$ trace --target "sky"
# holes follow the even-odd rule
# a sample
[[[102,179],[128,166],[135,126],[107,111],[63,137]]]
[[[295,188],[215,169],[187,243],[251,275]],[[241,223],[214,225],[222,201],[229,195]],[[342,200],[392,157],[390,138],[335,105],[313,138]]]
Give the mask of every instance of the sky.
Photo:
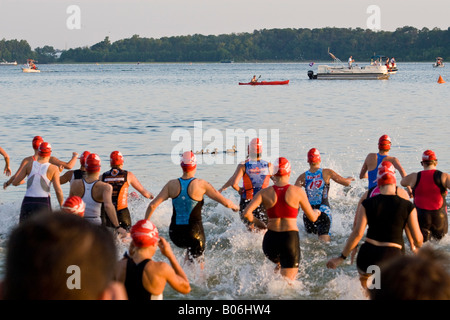
[[[358,28],[392,31],[399,27],[410,26],[420,29],[424,27],[446,29],[450,27],[450,0],[316,0],[312,1],[296,0],[0,0],[0,39],[9,39],[27,40],[32,49],[49,45],[61,50],[92,45],[101,41],[108,36],[112,42],[136,35],[149,38],[195,34],[212,35],[247,32],[263,29],[282,28],[316,28],[329,27]]]

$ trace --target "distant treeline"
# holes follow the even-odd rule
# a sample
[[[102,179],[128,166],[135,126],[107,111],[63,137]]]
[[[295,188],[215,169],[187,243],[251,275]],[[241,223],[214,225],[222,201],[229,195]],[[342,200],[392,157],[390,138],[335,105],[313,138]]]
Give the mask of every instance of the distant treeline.
[[[351,54],[356,61],[368,61],[373,54],[381,54],[396,58],[397,62],[418,61],[432,61],[439,56],[450,61],[450,27],[446,30],[424,28],[420,30],[413,27],[406,26],[392,31],[374,31],[367,29],[338,28],[296,29],[289,28],[256,30],[252,33],[238,33],[208,36],[197,34],[184,36],[164,37],[159,39],[149,38],[142,38],[137,35],[111,43],[108,36],[102,41],[90,47],[80,47],[60,52],[49,46],[32,50],[25,40],[0,40],[0,59],[24,61],[28,58],[34,58],[40,63],[62,62],[66,63],[79,62],[216,62],[230,60],[237,62],[270,61],[311,61],[330,60],[328,49],[338,57],[345,61]]]

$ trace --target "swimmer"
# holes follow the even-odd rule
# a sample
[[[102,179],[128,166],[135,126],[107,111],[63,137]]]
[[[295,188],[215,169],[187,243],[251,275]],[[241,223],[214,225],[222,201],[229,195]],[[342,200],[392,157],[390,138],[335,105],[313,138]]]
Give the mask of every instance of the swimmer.
[[[66,182],[71,182],[76,179],[81,179],[86,176],[85,161],[87,157],[90,153],[89,151],[84,151],[79,158],[80,164],[80,168],[75,170],[69,170],[63,174],[60,178],[60,183],[63,184],[68,183]]]
[[[391,138],[387,135],[383,135],[379,138],[378,145],[379,153],[369,153],[366,158],[361,169],[360,174],[360,179],[368,178],[368,188],[370,189],[377,185],[377,169],[381,162],[385,160],[392,162],[394,166],[399,172],[402,178],[406,176],[406,172],[401,165],[399,160],[395,157],[390,156],[389,152],[391,148]],[[407,188],[410,195],[411,195],[411,188]]]
[[[289,184],[291,169],[289,161],[282,157],[277,160],[277,164],[274,169],[275,174],[273,177],[274,185],[261,190],[254,196],[252,200],[245,208],[243,214],[244,218],[251,224],[258,224],[260,228],[265,228],[266,224],[254,216],[252,211],[262,205],[266,208],[268,217],[267,230],[264,236],[262,247],[267,258],[276,264],[276,270],[279,270],[281,275],[290,281],[294,280],[297,274],[301,256],[300,247],[299,230],[297,224],[297,218],[300,206],[310,221],[315,222],[321,214],[320,211],[312,208],[305,192],[301,187]]]
[[[27,157],[23,159],[18,169],[14,175],[7,181],[3,185],[4,190],[11,184],[22,168],[26,166],[30,162],[35,161],[38,157],[38,149],[40,144],[45,140],[40,136],[35,136],[32,141],[32,146],[35,153],[31,156]],[[60,172],[64,169],[72,169],[76,162],[79,153],[73,152],[72,158],[69,162],[65,162],[51,155],[49,162],[54,165],[55,165],[59,168]],[[26,181],[22,180],[20,184],[22,184]]]
[[[234,189],[240,194],[240,216],[242,220],[247,226],[248,229],[254,231],[260,229],[256,226],[252,225],[248,225],[247,220],[243,218],[243,212],[245,208],[258,191],[269,186],[271,174],[272,166],[268,161],[262,160],[262,141],[258,138],[253,138],[248,145],[248,159],[244,162],[238,165],[233,175],[218,191],[222,192],[231,186]],[[253,213],[259,220],[266,224],[267,224],[267,215],[263,206],[259,206]],[[243,186],[239,188],[239,182],[242,178],[243,182]]]
[[[155,198],[150,192],[145,189],[135,175],[131,171],[123,170],[124,161],[123,154],[119,151],[113,151],[110,155],[110,163],[111,169],[101,175],[100,180],[109,184],[113,187],[112,196],[112,201],[115,207],[119,224],[128,231],[131,227],[132,224],[131,219],[131,215],[128,206],[128,190],[130,185],[146,198],[151,199]],[[103,224],[107,226],[112,226],[111,222],[107,216],[104,213],[102,216]]]
[[[160,237],[157,229],[151,221],[144,219],[139,221],[131,227],[131,235],[132,241],[128,251],[118,263],[116,274],[117,281],[123,283],[126,289],[129,300],[162,300],[164,289],[167,283],[176,291],[187,295],[191,289],[188,278],[176,258],[168,242],[162,237]],[[168,258],[170,265],[168,263],[154,260],[154,256],[159,246],[162,255]]]
[[[102,204],[103,205],[108,216],[113,223],[113,227],[122,237],[126,237],[126,230],[121,227],[118,221],[114,206],[112,202],[112,187],[108,184],[98,180],[99,178],[101,167],[101,159],[96,153],[90,153],[87,157],[85,163],[86,173],[86,177],[74,180],[71,184],[69,196],[79,196],[85,203],[85,209],[84,218],[95,225],[102,226],[101,213]]]
[[[12,172],[10,168],[10,158],[8,154],[4,149],[0,147],[0,154],[4,157],[5,163],[4,171],[3,172],[6,176],[10,176]]]
[[[183,153],[180,163],[183,173],[181,178],[171,180],[167,183],[156,197],[151,202],[146,210],[145,219],[150,219],[152,215],[160,204],[168,199],[172,199],[173,211],[172,217],[169,229],[169,236],[173,243],[178,247],[187,249],[186,256],[186,261],[193,262],[197,260],[203,269],[203,259],[205,247],[205,237],[202,220],[202,209],[204,202],[204,195],[232,210],[237,212],[240,209],[230,200],[221,195],[210,183],[202,179],[195,178],[196,169],[197,169],[196,157],[190,150]]]
[[[50,214],[52,210],[50,195],[50,186],[52,183],[60,206],[62,206],[64,199],[63,192],[60,185],[60,172],[58,167],[49,162],[51,156],[52,148],[48,142],[43,142],[39,144],[37,160],[26,163],[22,170],[20,170],[13,180],[12,184],[16,186],[20,185],[27,176],[27,189],[21,206],[20,215],[20,222],[22,222],[33,215],[45,212]]]
[[[308,151],[307,158],[310,168],[309,170],[301,174],[296,180],[295,185],[302,187],[304,187],[310,203],[313,208],[321,210],[321,215],[317,221],[313,224],[304,214],[303,219],[307,233],[311,233],[318,234],[319,239],[325,242],[330,242],[330,231],[332,219],[330,205],[328,200],[328,196],[330,185],[330,179],[344,186],[349,186],[354,179],[351,177],[344,178],[331,169],[327,168],[321,168],[321,158],[319,150],[313,148]]]
[[[436,169],[438,162],[435,152],[431,150],[426,150],[422,155],[422,159],[421,163],[423,170],[419,172],[412,173],[408,175],[401,180],[401,185],[405,187],[411,187],[415,206],[417,210],[419,223],[425,242],[432,239],[439,240],[443,238],[448,232],[448,222],[447,205],[446,201],[447,191],[450,187],[450,178],[448,174]]]
[[[327,263],[327,268],[335,269],[340,266],[350,253],[358,244],[364,235],[366,227],[368,226],[365,242],[361,246],[358,253],[356,262],[358,271],[360,275],[360,281],[363,288],[367,289],[367,281],[372,274],[369,268],[371,266],[377,266],[393,258],[400,256],[404,254],[404,248],[403,231],[408,225],[415,247],[420,248],[423,243],[423,237],[420,230],[417,218],[417,212],[413,204],[408,200],[404,198],[408,196],[406,191],[396,186],[395,170],[391,163],[384,165],[387,161],[383,161],[377,171],[377,183],[380,190],[380,194],[362,201],[360,210],[357,211],[356,222],[350,235],[339,257],[330,259]],[[405,195],[400,196],[401,192]]]

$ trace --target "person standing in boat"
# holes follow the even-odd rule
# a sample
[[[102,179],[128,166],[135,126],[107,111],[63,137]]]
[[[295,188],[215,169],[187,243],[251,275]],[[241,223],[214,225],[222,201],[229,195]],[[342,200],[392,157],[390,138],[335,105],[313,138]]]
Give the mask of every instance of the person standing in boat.
[[[405,187],[411,187],[415,205],[418,213],[418,217],[420,228],[424,238],[424,242],[432,239],[439,240],[443,238],[448,232],[448,219],[446,198],[447,194],[447,189],[450,189],[450,179],[449,175],[436,169],[438,161],[435,153],[431,150],[426,150],[423,154],[421,164],[424,170],[409,174],[401,180],[401,185]]]
[[[262,189],[269,186],[271,174],[272,166],[268,161],[262,160],[262,143],[259,138],[253,138],[248,145],[248,158],[245,162],[238,165],[233,176],[219,189],[219,193],[231,186],[234,189],[240,193],[240,212],[242,221],[246,224],[249,230],[255,230],[255,226],[249,225],[246,219],[243,219],[243,211],[248,204],[253,198],[256,193]],[[263,206],[259,206],[253,213],[260,221],[267,224],[267,217],[265,209]],[[243,188],[239,187],[239,182],[242,178],[243,182]]]
[[[361,169],[359,177],[362,179],[368,178],[368,189],[374,188],[377,184],[377,169],[381,162],[385,160],[391,162],[394,166],[399,172],[402,178],[406,176],[406,173],[402,166],[397,158],[389,155],[389,152],[391,148],[391,138],[387,135],[383,135],[379,138],[378,145],[378,153],[369,153],[366,158]],[[411,188],[407,187],[408,191],[411,196]]]
[[[354,61],[353,57],[351,55],[348,60],[348,66],[350,70],[352,68],[352,64]]]
[[[304,187],[310,203],[313,208],[320,210],[321,214],[318,220],[314,223],[309,220],[306,215],[302,216],[307,233],[316,233],[321,241],[330,242],[330,231],[332,219],[330,205],[328,199],[330,184],[330,179],[344,186],[349,186],[354,179],[355,178],[349,177],[345,178],[341,176],[333,170],[328,168],[321,168],[321,159],[319,149],[313,148],[308,151],[307,158],[310,168],[309,170],[301,174],[296,180],[295,185],[300,187]]]
[[[202,219],[202,210],[205,195],[224,206],[236,212],[240,209],[233,202],[222,195],[208,182],[202,179],[195,178],[197,164],[195,154],[191,151],[185,151],[182,156],[180,163],[183,173],[180,178],[170,180],[148,206],[145,215],[145,219],[150,219],[152,215],[160,204],[169,199],[172,199],[173,211],[169,231],[170,238],[176,246],[187,249],[186,256],[186,261],[193,262],[198,261],[202,269],[205,246],[205,237]]]

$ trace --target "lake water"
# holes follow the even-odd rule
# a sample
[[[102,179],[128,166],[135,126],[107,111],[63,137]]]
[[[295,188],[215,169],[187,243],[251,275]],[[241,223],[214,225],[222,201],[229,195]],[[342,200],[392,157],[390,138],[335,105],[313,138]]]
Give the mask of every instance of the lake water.
[[[311,69],[307,63],[161,64],[120,64],[40,65],[41,74],[23,74],[19,67],[0,67],[1,127],[0,145],[10,154],[12,171],[16,171],[22,159],[32,154],[31,139],[38,134],[53,145],[53,155],[67,162],[74,151],[81,153],[86,150],[98,153],[103,161],[102,171],[107,171],[110,151],[120,150],[125,156],[125,168],[133,172],[147,189],[156,195],[168,180],[181,176],[180,166],[171,160],[181,142],[191,145],[194,151],[217,148],[220,154],[199,156],[197,177],[209,180],[218,190],[233,173],[246,148],[240,139],[226,138],[229,133],[259,134],[263,139],[266,159],[280,155],[288,158],[292,165],[291,183],[307,169],[306,154],[314,146],[322,153],[322,166],[332,168],[343,176],[353,176],[355,180],[348,189],[331,182],[330,201],[333,210],[332,239],[330,244],[319,243],[316,236],[306,234],[301,217],[299,222],[302,256],[297,282],[291,287],[273,273],[273,264],[265,258],[261,248],[262,234],[247,233],[237,214],[207,199],[203,215],[207,248],[205,252],[206,266],[204,272],[194,269],[186,268],[193,290],[188,296],[180,296],[167,286],[164,299],[365,299],[361,291],[355,264],[348,263],[336,270],[326,270],[326,260],[340,253],[350,232],[358,199],[366,189],[367,181],[358,179],[360,169],[367,153],[376,151],[378,138],[387,133],[392,139],[391,155],[398,157],[407,173],[420,170],[420,156],[425,149],[435,150],[439,161],[438,169],[450,172],[450,151],[448,147],[450,84],[437,84],[438,75],[450,82],[449,68],[434,69],[430,63],[398,63],[399,72],[386,81],[331,81],[309,80],[306,72]],[[3,255],[9,231],[18,223],[20,206],[25,192],[25,185],[0,191],[0,259]],[[167,239],[171,213],[170,199],[159,207],[151,219]],[[288,86],[239,86],[237,82],[248,82],[253,75],[261,76],[261,80],[291,80]],[[149,199],[130,200],[133,221],[143,218]],[[450,239],[446,237],[434,246],[450,251]],[[228,155],[222,152],[234,144],[239,147],[237,155]],[[238,203],[238,194],[229,188],[223,194]],[[183,260],[183,251],[172,245],[179,260]],[[63,192],[68,195],[68,185],[63,185]]]

